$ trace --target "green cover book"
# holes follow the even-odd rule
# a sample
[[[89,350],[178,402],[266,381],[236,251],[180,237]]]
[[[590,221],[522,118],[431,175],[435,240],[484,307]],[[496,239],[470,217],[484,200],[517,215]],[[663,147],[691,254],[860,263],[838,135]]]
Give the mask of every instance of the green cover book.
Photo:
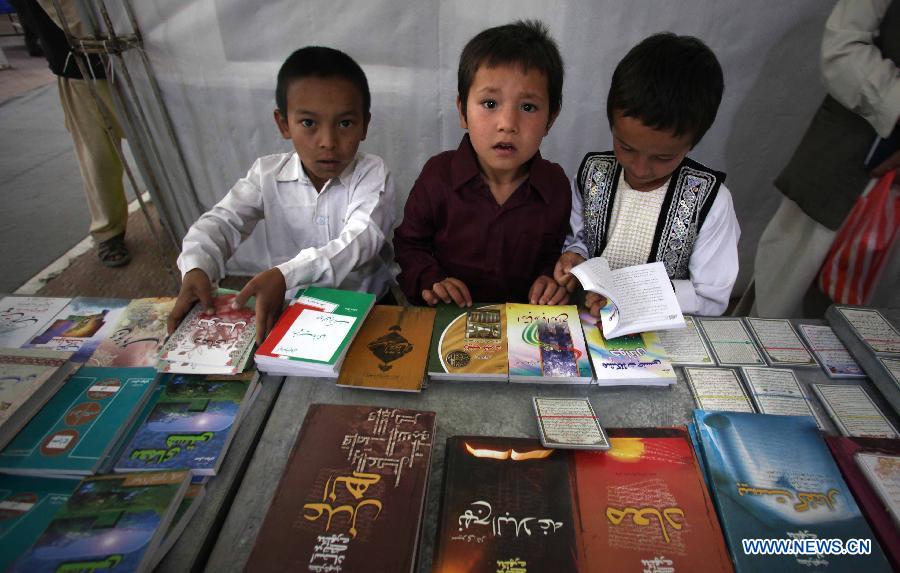
[[[66,382],[57,393],[9,444],[0,454],[0,471],[7,473],[35,475],[89,475],[96,472],[105,457],[150,395],[155,385],[155,370],[151,368],[95,368],[83,367]]]
[[[440,304],[435,307],[436,313],[427,369],[429,377],[436,380],[462,380],[508,382],[508,353],[506,319],[506,308],[504,304],[479,304],[469,308],[461,308],[453,304]]]
[[[6,571],[16,558],[35,542],[57,513],[65,504],[79,483],[78,479],[59,479],[4,475],[0,474],[0,571]]]

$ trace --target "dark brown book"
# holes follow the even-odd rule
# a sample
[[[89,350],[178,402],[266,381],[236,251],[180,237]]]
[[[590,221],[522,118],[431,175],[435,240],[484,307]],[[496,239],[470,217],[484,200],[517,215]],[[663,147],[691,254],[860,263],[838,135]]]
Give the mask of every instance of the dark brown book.
[[[309,409],[247,564],[246,571],[272,571],[409,572],[414,566],[431,456],[435,416],[433,412],[364,406],[313,404]]]
[[[432,569],[434,573],[498,571],[551,571],[555,573],[578,571],[577,512],[573,492],[574,477],[571,451],[545,449],[537,440],[509,438],[469,437],[452,437],[447,440],[446,462],[437,540]]]
[[[337,381],[337,385],[374,389],[418,392],[422,389],[436,311],[432,308],[377,305],[370,312],[349,350]]]

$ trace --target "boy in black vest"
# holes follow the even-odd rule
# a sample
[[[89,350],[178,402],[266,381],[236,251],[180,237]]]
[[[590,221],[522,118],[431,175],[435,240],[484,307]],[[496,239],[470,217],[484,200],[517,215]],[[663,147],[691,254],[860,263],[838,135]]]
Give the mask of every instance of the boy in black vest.
[[[738,271],[737,244],[740,232],[730,193],[723,184],[725,176],[686,157],[687,153],[698,143],[714,121],[723,91],[723,73],[715,56],[709,48],[696,38],[665,33],[646,38],[626,55],[614,71],[607,101],[607,115],[613,138],[613,152],[587,153],[573,182],[571,228],[553,277],[572,292],[578,282],[569,272],[572,267],[591,257],[604,256],[612,269],[659,261],[664,263],[683,313],[719,315],[725,311]],[[596,317],[606,299],[588,292],[584,303]]]

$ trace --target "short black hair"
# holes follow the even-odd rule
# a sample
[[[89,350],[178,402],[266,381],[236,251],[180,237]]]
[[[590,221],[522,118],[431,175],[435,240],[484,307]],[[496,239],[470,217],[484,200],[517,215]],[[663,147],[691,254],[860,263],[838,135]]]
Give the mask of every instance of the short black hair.
[[[481,32],[468,42],[461,53],[458,71],[458,93],[461,103],[461,111],[465,117],[467,97],[475,75],[480,66],[492,67],[516,64],[522,66],[526,73],[533,68],[544,74],[547,78],[550,112],[551,117],[561,109],[564,65],[556,43],[550,36],[547,28],[542,22],[535,20],[520,20],[511,24],[490,28]]]
[[[660,33],[648,37],[629,51],[614,70],[607,100],[607,115],[611,127],[615,112],[638,119],[646,126],[658,130],[670,130],[679,137],[690,133],[694,146],[701,140],[715,119],[724,89],[724,81],[722,69],[713,51],[698,38],[667,33]]]
[[[365,73],[355,60],[343,52],[333,48],[318,46],[308,46],[294,51],[285,61],[278,72],[276,90],[276,102],[278,109],[283,116],[287,116],[287,92],[289,85],[292,81],[308,77],[328,78],[336,77],[348,80],[356,86],[362,96],[364,116],[368,117],[370,113],[371,99],[370,91]]]

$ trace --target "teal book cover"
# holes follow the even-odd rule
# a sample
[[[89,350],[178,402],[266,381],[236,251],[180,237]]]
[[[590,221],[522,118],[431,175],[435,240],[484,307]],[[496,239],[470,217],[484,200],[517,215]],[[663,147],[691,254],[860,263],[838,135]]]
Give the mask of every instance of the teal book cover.
[[[165,381],[164,389],[146,418],[124,448],[115,466],[115,472],[146,471],[168,469],[187,469],[199,475],[215,475],[233,436],[233,431],[250,397],[253,373],[240,376],[171,375]]]
[[[155,551],[185,492],[190,478],[188,472],[158,472],[152,473],[92,477],[82,480],[66,504],[57,514],[31,548],[15,561],[10,571],[34,573],[71,573],[87,571],[97,572],[109,570],[131,572],[147,570]]]
[[[838,469],[813,419],[808,417],[695,410],[695,419],[709,483],[736,569],[739,573],[785,571],[872,572],[891,571],[890,566]],[[743,541],[757,539],[791,540],[788,543],[817,543],[828,540],[839,540],[842,545],[851,540],[870,540],[870,554],[841,554],[825,549],[795,554],[747,554]],[[832,550],[838,546],[829,541]]]
[[[0,474],[0,571],[6,571],[16,558],[35,542],[57,513],[65,504],[79,483],[78,479],[60,479],[5,475]]]
[[[95,368],[83,367],[73,375],[8,445],[0,454],[0,472],[19,474],[41,474],[88,475],[96,472],[106,456],[150,395],[155,384],[155,370],[151,368]]]

